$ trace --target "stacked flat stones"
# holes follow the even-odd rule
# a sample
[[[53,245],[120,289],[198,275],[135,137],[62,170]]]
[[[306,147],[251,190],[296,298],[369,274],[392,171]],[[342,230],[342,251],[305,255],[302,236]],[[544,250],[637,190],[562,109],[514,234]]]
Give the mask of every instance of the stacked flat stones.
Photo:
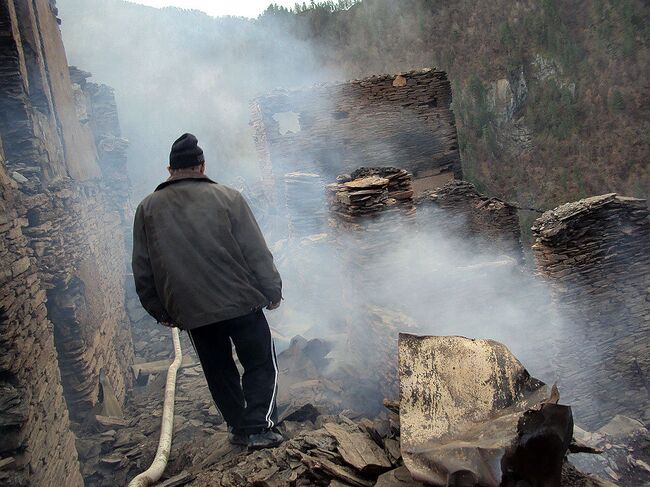
[[[461,180],[454,180],[435,190],[426,191],[417,198],[419,225],[426,228],[435,220],[437,229],[446,235],[468,242],[476,249],[488,254],[499,255],[504,254],[520,262],[524,260],[517,207],[496,198],[490,198],[481,194],[472,183]]]
[[[387,189],[388,193],[388,197],[394,199],[399,202],[403,202],[407,206],[413,207],[413,193],[411,176],[406,170],[393,167],[387,167],[371,168],[361,167],[353,172],[350,176],[352,180],[370,176],[378,176],[388,180],[388,184]]]
[[[366,217],[380,216],[385,217],[398,211],[401,213],[400,218],[405,220],[414,218],[415,210],[413,203],[413,192],[410,174],[405,170],[391,167],[373,168],[366,168],[362,167],[349,175],[342,175],[337,178],[338,183],[327,186],[331,193],[330,205],[333,215],[344,221],[352,223],[359,223]]]
[[[382,258],[395,248],[404,231],[404,224],[414,222],[415,212],[413,204],[410,174],[405,171],[395,168],[362,168],[350,175],[339,176],[336,183],[328,186],[330,198],[331,225],[339,231],[341,238],[354,240],[351,246],[341,245],[345,249],[351,265],[357,268],[361,275],[369,276],[368,283],[372,282],[374,286],[380,286],[381,265],[391,267],[395,264]]]
[[[341,183],[327,186],[334,196],[331,202],[331,208],[336,217],[348,222],[358,222],[362,218],[366,216],[375,216],[380,212],[386,208],[388,197],[388,188],[389,180],[378,176],[370,175],[353,180],[344,176],[339,178]]]
[[[317,174],[302,172],[292,172],[285,174],[285,195],[289,224],[289,233],[291,237],[299,238],[324,232],[327,220],[326,213],[325,197],[322,178]]]
[[[648,251],[650,240],[650,218],[645,200],[606,194],[566,204],[543,214],[532,227],[535,240],[533,247],[539,272],[549,280],[556,299],[572,328],[561,340],[562,378],[575,395],[576,417],[589,426],[598,426],[616,414],[626,414],[646,421],[650,419],[650,412],[647,408],[647,378],[650,374],[650,255]]]
[[[354,367],[365,383],[374,383],[381,392],[387,394],[396,390],[394,339],[397,335],[395,327],[372,310],[385,303],[386,296],[400,279],[408,279],[408,270],[401,266],[399,253],[400,243],[406,234],[413,230],[408,228],[415,218],[410,177],[408,172],[395,168],[362,168],[349,175],[339,176],[337,183],[328,186],[330,197],[331,224],[339,246],[339,254],[353,281],[350,285],[351,292],[360,293],[357,302],[363,302],[364,306],[350,311],[351,317],[348,324],[347,339],[350,349],[360,351],[366,357],[373,357]]]

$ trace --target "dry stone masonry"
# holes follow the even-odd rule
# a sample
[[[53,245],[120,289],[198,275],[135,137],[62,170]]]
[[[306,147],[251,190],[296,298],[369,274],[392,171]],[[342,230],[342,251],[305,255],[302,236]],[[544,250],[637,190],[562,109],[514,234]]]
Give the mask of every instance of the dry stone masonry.
[[[347,334],[348,356],[360,362],[355,364],[356,374],[385,397],[395,396],[397,391],[396,360],[397,332],[404,322],[387,319],[385,312],[374,307],[385,305],[385,292],[392,286],[398,285],[398,280],[408,278],[408,272],[392,255],[406,234],[415,230],[415,212],[410,174],[406,170],[392,167],[361,168],[348,175],[342,175],[337,178],[338,182],[327,186],[330,196],[330,226],[338,246],[337,255],[350,278],[349,295],[342,297],[342,302],[350,306]]]
[[[133,360],[130,327],[123,302],[126,264],[125,229],[129,221],[128,184],[125,168],[127,143],[120,135],[112,89],[85,81],[89,74],[68,68],[53,0],[8,0],[0,2],[0,137],[2,148],[0,171],[1,208],[0,217],[2,276],[0,283],[0,385],[3,391],[0,402],[0,484],[5,485],[82,485],[74,433],[84,435],[81,423],[103,409],[102,398],[116,397],[119,405],[131,383],[130,365]]]
[[[517,208],[510,204],[496,198],[490,198],[480,194],[471,182],[456,180],[434,190],[425,191],[417,200],[419,220],[420,225],[433,225],[442,232],[461,239],[471,238],[480,250],[496,254],[504,254],[514,258],[520,262],[524,260],[520,236],[520,229]]]
[[[570,329],[563,336],[559,349],[563,359],[557,363],[562,369],[560,375],[568,388],[574,389],[575,407],[579,419],[589,426],[599,426],[618,413],[649,421],[650,417],[649,403],[650,393],[650,253],[650,220],[646,201],[607,194],[563,205],[542,215],[533,226],[535,241],[533,246],[539,272],[548,279]]]
[[[4,486],[39,485],[69,485],[74,487],[83,485],[75,447],[75,437],[71,430],[63,391],[52,329],[46,306],[46,290],[37,270],[35,254],[22,230],[29,224],[25,216],[25,208],[16,182],[6,174],[4,156],[0,150],[0,464],[0,484]]]
[[[308,170],[322,175],[325,180],[332,181],[338,174],[349,173],[360,166],[398,166],[412,173],[416,189],[431,189],[450,179],[462,177],[455,122],[450,106],[452,98],[450,84],[445,73],[434,69],[424,69],[396,75],[383,75],[337,84],[324,85],[305,91],[279,91],[256,99],[252,107],[252,126],[266,190],[271,194],[282,189],[276,182],[287,172]]]

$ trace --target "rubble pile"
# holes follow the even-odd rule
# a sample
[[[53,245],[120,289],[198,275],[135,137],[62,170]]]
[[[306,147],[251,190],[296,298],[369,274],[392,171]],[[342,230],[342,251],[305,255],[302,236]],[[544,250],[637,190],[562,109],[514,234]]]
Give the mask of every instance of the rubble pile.
[[[350,310],[349,320],[357,324],[358,329],[349,323],[342,333],[332,335],[330,340],[314,339],[308,340],[299,336],[293,338],[288,348],[278,355],[279,375],[278,406],[279,416],[306,403],[312,404],[325,414],[335,414],[344,410],[373,417],[383,410],[382,402],[385,397],[398,397],[397,362],[396,350],[398,331],[403,330],[417,331],[414,322],[402,314],[374,306],[364,306],[357,310]]]
[[[403,327],[403,318],[395,312],[392,316],[379,317],[383,310],[375,308],[369,318],[367,344],[353,343],[347,338],[338,342],[315,339],[308,340],[300,336],[292,338],[289,347],[278,355],[278,367],[280,372],[277,402],[280,419],[307,403],[311,404],[324,414],[337,414],[342,410],[354,415],[364,415],[375,416],[383,410],[382,402],[384,397],[397,397],[398,391],[396,373],[397,367],[395,354],[388,355],[387,349],[395,350],[398,327]],[[369,357],[371,353],[394,358],[388,363],[373,367],[374,360]],[[359,354],[367,359],[359,364]],[[370,350],[377,345],[376,349]]]
[[[285,420],[281,428],[289,439],[278,448],[252,452],[247,452],[227,444],[207,454],[207,458],[196,457],[202,470],[188,486],[219,485],[225,487],[242,487],[254,485],[267,486],[345,486],[368,487],[375,485],[396,485],[383,480],[395,475],[394,470],[400,466],[399,437],[399,426],[396,413],[391,413],[384,418],[373,421],[366,419],[356,422],[343,415],[327,416],[316,413],[316,417],[298,422]],[[402,467],[402,474],[408,476]]]
[[[580,471],[596,475],[622,486],[641,486],[650,485],[650,434],[648,430],[649,425],[621,415],[616,415],[612,420],[594,432],[587,432],[575,426],[574,435],[577,442],[583,445],[587,445],[600,453],[596,455],[585,453],[580,449],[573,451],[568,460],[577,467]]]
[[[645,200],[622,197],[615,194],[606,194],[563,205],[542,215],[533,226],[535,241],[533,248],[539,272],[548,280],[558,305],[572,328],[558,348],[563,357],[559,363],[560,375],[573,393],[575,407],[585,425],[596,428],[618,413],[649,421],[647,378],[650,374],[650,303],[648,289],[650,278],[650,255],[647,250],[650,239],[650,219]]]
[[[455,474],[452,467],[467,462],[468,470],[502,456],[516,467],[507,471],[512,479],[532,478],[517,476],[518,468],[539,476],[539,471],[526,462],[526,447],[560,465],[561,484],[565,487],[611,487],[615,485],[581,473],[563,460],[567,447],[575,464],[606,477],[638,480],[624,485],[643,485],[650,474],[643,469],[650,456],[647,430],[637,422],[622,417],[593,435],[578,429],[575,441],[571,442],[570,408],[557,405],[558,393],[532,378],[503,345],[491,341],[471,340],[458,337],[418,337],[404,334],[400,338],[400,371],[401,397],[399,401],[383,400],[384,407],[374,415],[367,416],[343,407],[350,396],[363,393],[362,383],[342,371],[337,375],[323,372],[332,368],[330,361],[331,343],[295,337],[290,346],[278,356],[280,376],[278,403],[279,429],[288,440],[279,447],[254,452],[228,442],[225,424],[214,406],[199,365],[190,357],[179,370],[174,422],[174,436],[170,461],[159,487],[202,487],[208,485],[228,487],[260,486],[277,487],[293,486],[418,487],[426,484],[414,478],[448,471],[444,481],[427,485],[478,485],[474,483],[455,483],[474,479]],[[163,401],[166,365],[145,364],[145,381],[137,380],[125,419],[98,415],[85,425],[89,433],[76,441],[87,487],[122,486],[151,463],[157,445]],[[540,451],[534,440],[527,444],[527,438],[549,438]],[[578,452],[594,452],[596,443],[604,450],[603,458]],[[632,451],[618,446],[625,444],[635,446]]]
[[[417,487],[426,485],[416,478],[426,477],[427,485],[450,486],[512,486],[523,481],[546,481],[548,485],[571,487],[609,487],[615,485],[581,473],[563,459],[567,450],[591,451],[588,446],[571,441],[572,426],[570,408],[556,404],[559,398],[556,391],[531,378],[515,358],[500,343],[452,337],[422,337],[404,336],[400,346],[402,397],[399,401],[384,400],[385,409],[372,419],[362,417],[350,411],[325,415],[310,403],[282,408],[280,429],[288,440],[277,448],[251,452],[228,443],[226,430],[220,425],[207,436],[197,435],[196,442],[174,446],[172,457],[178,452],[161,485],[200,487],[206,485],[229,487],[260,486],[276,487],[293,486]],[[297,339],[295,349],[284,357],[299,370],[315,366],[310,361],[324,353],[323,342]],[[436,358],[437,368],[428,364],[432,348],[442,355]],[[453,354],[456,346],[467,353]],[[464,386],[459,388],[451,379],[459,380]],[[424,444],[414,449],[414,440]],[[428,400],[432,393],[440,400]],[[502,456],[504,469],[498,467]]]
[[[209,485],[225,487],[263,486],[273,487],[326,486],[335,487],[422,487],[426,485],[474,487],[480,485],[472,481],[471,476],[452,476],[442,484],[426,484],[415,479],[404,463],[400,446],[399,405],[388,403],[392,410],[372,420],[366,418],[351,419],[343,413],[335,416],[321,415],[299,421],[285,421],[281,428],[289,439],[278,448],[252,452],[227,444],[225,433],[216,433],[212,439],[212,449],[205,445],[195,451],[193,465],[170,477],[167,484],[160,485],[198,487]],[[575,469],[569,462],[561,463],[559,483],[554,485],[565,487],[615,487],[616,485],[597,477],[584,474]],[[515,486],[514,482],[502,485]]]
[[[300,238],[325,232],[327,220],[325,200],[325,194],[321,177],[317,174],[302,172],[293,172],[285,174],[285,194],[289,225],[289,236],[293,238]]]
[[[84,434],[75,441],[86,487],[104,487],[127,484],[136,474],[148,468],[155,454],[159,436],[166,375],[171,360],[134,365],[135,385],[123,416],[97,414],[87,419],[83,426]],[[185,452],[193,449],[193,444],[209,439],[218,431],[224,431],[223,420],[213,403],[201,369],[192,356],[185,356],[178,376],[174,416],[174,429],[173,452],[169,470],[174,471],[176,462],[186,462]],[[183,343],[183,348],[187,348],[187,343]]]
[[[361,167],[350,174],[350,179],[353,180],[373,175],[388,179],[388,197],[404,203],[408,210],[413,210],[413,192],[411,175],[407,171],[403,169],[392,167],[379,167],[373,168]]]
[[[424,192],[416,198],[419,225],[427,227],[433,224],[442,233],[462,239],[471,239],[474,247],[486,252],[504,254],[522,263],[523,253],[520,237],[520,229],[517,208],[512,205],[497,198],[489,198],[480,194],[472,183],[461,180],[454,180],[437,189]]]
[[[367,404],[364,408],[358,407],[359,411],[378,412],[371,406],[381,404],[381,399],[387,397],[397,397],[399,393],[399,386],[397,356],[398,334],[403,331],[418,332],[417,326],[414,320],[402,313],[377,306],[368,303],[357,311],[364,314],[354,318],[355,323],[349,328],[347,342],[345,348],[349,357],[353,356],[354,360],[347,359],[350,367],[347,380],[343,383],[354,383],[354,377],[358,380],[357,391]]]
[[[324,372],[331,366],[331,360],[328,356],[332,350],[332,343],[319,339],[308,340],[300,336],[292,337],[288,348],[280,353],[277,358],[279,371],[277,404],[279,418],[284,418],[293,411],[298,409],[308,402],[322,412],[332,414],[343,409],[347,401],[344,396],[347,391]]]

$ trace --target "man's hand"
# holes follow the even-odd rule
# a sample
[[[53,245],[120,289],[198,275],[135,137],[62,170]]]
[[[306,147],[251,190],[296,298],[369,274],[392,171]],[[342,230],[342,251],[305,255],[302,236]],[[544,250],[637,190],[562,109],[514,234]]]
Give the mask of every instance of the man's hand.
[[[274,303],[273,302],[269,303],[266,309],[269,310],[274,310],[280,307],[281,301],[278,301]]]

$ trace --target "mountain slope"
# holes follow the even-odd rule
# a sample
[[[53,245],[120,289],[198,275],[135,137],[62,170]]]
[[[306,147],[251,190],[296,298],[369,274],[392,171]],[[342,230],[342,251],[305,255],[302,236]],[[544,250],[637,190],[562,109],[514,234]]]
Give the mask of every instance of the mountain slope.
[[[647,198],[650,190],[650,109],[648,88],[650,27],[647,4],[641,1],[497,0],[492,2],[408,0],[365,0],[346,11],[330,13],[315,9],[293,16],[290,27],[302,37],[318,45],[326,64],[338,66],[350,76],[361,76],[375,72],[391,72],[432,64],[448,72],[454,88],[455,106],[465,174],[486,192],[534,206],[550,208],[562,202],[593,194],[613,191]]]
[[[116,87],[126,134],[132,140],[132,168],[142,192],[153,184],[151,173],[162,174],[167,149],[174,136],[186,130],[197,130],[218,160],[219,176],[255,175],[255,159],[248,131],[248,100],[256,94],[278,86],[303,86],[319,80],[346,79],[377,73],[402,71],[432,65],[448,71],[454,91],[454,102],[465,175],[487,193],[545,209],[587,195],[610,192],[647,198],[650,188],[650,105],[648,101],[649,46],[648,5],[641,0],[495,0],[490,2],[427,0],[365,0],[345,10],[317,7],[294,13],[271,9],[257,20],[229,18],[214,19],[200,13],[175,9],[157,10],[116,0],[59,0],[65,41],[71,60]]]

